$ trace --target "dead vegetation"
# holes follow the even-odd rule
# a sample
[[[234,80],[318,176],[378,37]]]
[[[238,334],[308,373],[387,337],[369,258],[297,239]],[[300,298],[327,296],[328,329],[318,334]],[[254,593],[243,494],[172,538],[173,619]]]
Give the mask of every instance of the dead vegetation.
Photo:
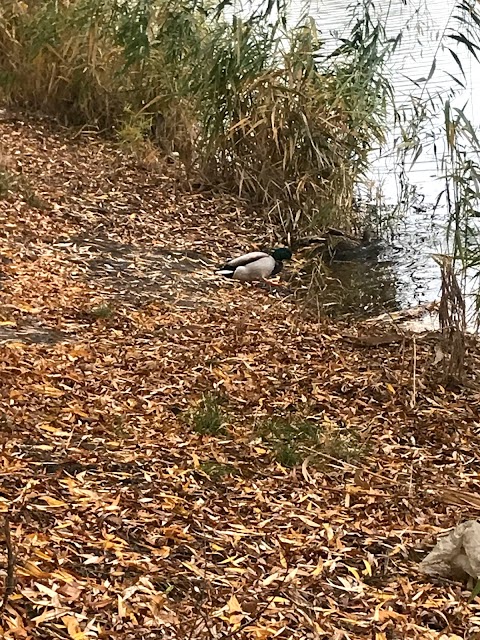
[[[0,557],[0,575],[7,589],[1,627],[4,638],[244,639],[434,639],[475,638],[480,632],[480,598],[470,602],[466,584],[427,581],[416,568],[440,531],[479,513],[479,392],[469,387],[447,389],[439,383],[433,340],[418,340],[415,346],[415,404],[412,400],[413,346],[409,340],[363,345],[344,338],[363,329],[307,320],[295,306],[261,290],[211,279],[211,267],[217,260],[254,245],[263,230],[242,229],[234,200],[180,191],[174,177],[158,166],[151,170],[103,142],[36,122],[11,121],[0,124],[0,135],[47,206],[42,212],[19,196],[1,200],[0,254],[2,278],[0,389],[2,401],[0,506],[11,540]],[[465,375],[471,380],[478,366],[478,353],[468,344]]]
[[[147,152],[158,149],[181,165],[192,180],[216,186],[247,199],[257,215],[276,221],[283,234],[299,235],[302,230],[318,230],[332,223],[349,229],[354,221],[352,205],[354,185],[366,171],[368,151],[383,139],[390,88],[383,66],[394,45],[369,9],[359,10],[350,39],[344,39],[335,56],[325,56],[321,33],[312,19],[303,18],[300,24],[291,26],[270,2],[259,3],[256,14],[244,19],[233,17],[224,2],[145,0],[80,0],[60,2],[5,0],[0,7],[0,82],[3,98],[11,106],[33,109],[89,131],[101,131]]]
[[[466,322],[466,308],[464,294],[458,280],[454,260],[448,256],[442,256],[437,258],[440,267],[442,286],[439,313],[440,326],[443,334],[443,352],[444,376],[447,381],[455,380],[463,383],[466,346],[465,342]]]

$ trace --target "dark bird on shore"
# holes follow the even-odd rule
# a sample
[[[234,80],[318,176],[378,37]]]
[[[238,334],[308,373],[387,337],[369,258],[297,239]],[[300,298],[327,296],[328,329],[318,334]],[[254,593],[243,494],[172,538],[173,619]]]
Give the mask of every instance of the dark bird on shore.
[[[263,281],[273,285],[266,279],[276,275],[283,269],[283,261],[291,258],[292,254],[291,250],[285,247],[274,249],[271,254],[264,252],[252,252],[230,260],[216,270],[216,274],[244,282]]]
[[[340,230],[333,228],[327,229],[322,237],[303,238],[298,244],[299,248],[316,247],[315,254],[321,254],[325,261],[356,261],[369,260],[373,258],[377,258],[382,248],[382,244],[369,227],[366,227],[361,238],[351,236]]]

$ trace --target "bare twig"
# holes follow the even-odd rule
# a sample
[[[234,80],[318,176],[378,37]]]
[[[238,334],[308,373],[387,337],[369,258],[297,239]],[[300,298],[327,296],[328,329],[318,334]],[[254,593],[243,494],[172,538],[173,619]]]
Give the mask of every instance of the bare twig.
[[[4,518],[4,531],[7,554],[7,573],[5,583],[4,595],[2,604],[0,608],[0,615],[3,615],[8,602],[9,597],[13,592],[15,588],[15,556],[13,550],[8,514],[6,514]]]
[[[416,381],[417,367],[417,350],[416,339],[414,335],[413,340],[413,379],[412,396],[410,404],[411,408],[414,408],[416,404],[416,396],[417,390],[416,386],[417,379]]]
[[[201,522],[202,532],[200,536],[203,541],[203,581],[205,586],[206,598],[202,598],[202,601],[196,607],[196,614],[192,621],[190,628],[190,631],[187,637],[187,640],[192,640],[200,617],[202,619],[209,637],[212,640],[214,638],[212,630],[209,623],[208,616],[202,608],[206,600],[211,603],[211,585],[208,579],[207,572],[207,540],[211,540],[205,535],[205,523],[203,519]]]
[[[223,633],[215,640],[231,640],[235,636],[242,632],[246,628],[253,624],[254,622],[259,620],[262,616],[268,609],[275,599],[280,593],[285,584],[287,578],[289,573],[289,568],[287,567],[281,581],[273,593],[273,594],[254,616],[249,620],[243,623],[240,627],[233,631],[227,633]]]

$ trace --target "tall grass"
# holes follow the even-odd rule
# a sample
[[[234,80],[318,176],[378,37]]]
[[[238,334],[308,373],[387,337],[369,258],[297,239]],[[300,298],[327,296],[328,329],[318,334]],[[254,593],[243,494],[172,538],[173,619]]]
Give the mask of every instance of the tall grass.
[[[108,131],[133,122],[169,148],[177,148],[184,154],[191,152],[192,133],[195,105],[190,104],[186,86],[184,65],[191,65],[200,45],[205,17],[195,9],[194,3],[175,6],[167,2],[161,4],[144,0],[127,1],[119,0],[32,0],[28,3],[6,0],[0,9],[0,86],[6,101],[55,115],[67,123],[92,126]]]
[[[454,109],[447,99],[444,108],[445,151],[441,159],[441,166],[443,170],[445,187],[439,198],[444,197],[448,214],[447,238],[450,242],[452,253],[448,260],[444,257],[440,262],[442,281],[442,292],[440,308],[440,321],[446,344],[445,374],[447,378],[462,379],[464,371],[465,343],[465,331],[467,323],[468,300],[471,296],[472,290],[476,288],[474,315],[478,324],[480,305],[478,281],[480,274],[480,245],[479,228],[477,222],[480,215],[480,142],[475,130],[462,108]],[[468,272],[477,282],[474,288],[467,277]]]
[[[51,113],[69,123],[94,125],[101,130],[121,132],[130,137],[148,137],[165,152],[177,151],[190,174],[194,173],[207,181],[235,191],[277,223],[282,236],[332,224],[349,228],[351,215],[353,186],[365,170],[369,150],[382,135],[389,87],[382,74],[382,66],[391,46],[385,47],[384,35],[369,15],[370,0],[366,0],[350,36],[331,57],[324,56],[321,38],[314,23],[306,17],[299,26],[287,30],[281,1],[275,8],[280,16],[273,20],[273,3],[267,3],[248,19],[227,19],[220,4],[215,7],[202,0],[40,0],[4,0],[0,9],[0,87],[6,102]]]
[[[440,324],[444,337],[444,372],[446,378],[460,380],[464,370],[466,315],[470,307],[469,299],[476,288],[477,305],[474,313],[478,324],[480,313],[480,299],[478,281],[480,274],[480,240],[478,222],[480,215],[480,143],[479,134],[467,115],[468,98],[463,106],[454,106],[455,89],[465,90],[466,86],[465,59],[472,57],[480,63],[480,5],[474,0],[459,0],[456,4],[449,27],[444,35],[442,44],[452,57],[458,73],[448,73],[454,87],[447,97],[429,91],[429,84],[438,66],[435,55],[430,72],[424,82],[421,96],[414,102],[407,118],[404,112],[396,111],[397,121],[401,126],[400,162],[402,167],[412,168],[427,150],[432,150],[437,162],[437,175],[439,188],[434,208],[445,217],[445,255],[434,256],[440,268],[442,284],[440,308]],[[408,180],[402,185],[408,189]]]

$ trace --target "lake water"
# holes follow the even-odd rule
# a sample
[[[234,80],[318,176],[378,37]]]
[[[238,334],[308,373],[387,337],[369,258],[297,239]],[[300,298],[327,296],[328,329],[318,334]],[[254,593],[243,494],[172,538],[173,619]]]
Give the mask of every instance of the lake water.
[[[476,129],[480,124],[480,65],[464,46],[456,44],[448,35],[459,28],[454,16],[462,14],[451,0],[378,0],[374,8],[390,38],[402,34],[401,42],[388,63],[388,70],[395,92],[397,106],[409,107],[413,98],[424,99],[432,96],[439,110],[423,134],[424,151],[413,167],[407,171],[409,183],[416,188],[424,208],[407,208],[402,219],[390,229],[392,244],[379,255],[379,262],[357,266],[339,265],[329,273],[333,299],[342,298],[343,302],[337,305],[339,311],[348,310],[368,315],[438,300],[440,289],[440,270],[430,254],[447,252],[446,231],[447,210],[441,206],[433,213],[433,206],[444,186],[433,152],[433,143],[436,136],[437,151],[442,154],[444,135],[442,131],[443,115],[441,101],[450,97],[453,106],[461,107]],[[312,0],[305,2],[292,1],[289,12],[290,25],[296,24],[302,16],[309,15],[314,18],[325,42],[324,49],[328,54],[337,46],[339,36],[348,35],[351,16],[348,0]],[[395,142],[398,132],[391,121],[392,127],[385,145],[372,155],[371,184],[360,189],[361,198],[376,202],[380,192],[382,203],[397,205],[401,197]],[[460,90],[452,76],[459,78],[461,74],[449,48],[459,56],[465,75],[466,89]],[[436,69],[428,82],[419,80],[429,76],[435,59]],[[339,296],[337,282],[344,284],[345,295]],[[469,290],[475,289],[474,282],[469,280]]]

